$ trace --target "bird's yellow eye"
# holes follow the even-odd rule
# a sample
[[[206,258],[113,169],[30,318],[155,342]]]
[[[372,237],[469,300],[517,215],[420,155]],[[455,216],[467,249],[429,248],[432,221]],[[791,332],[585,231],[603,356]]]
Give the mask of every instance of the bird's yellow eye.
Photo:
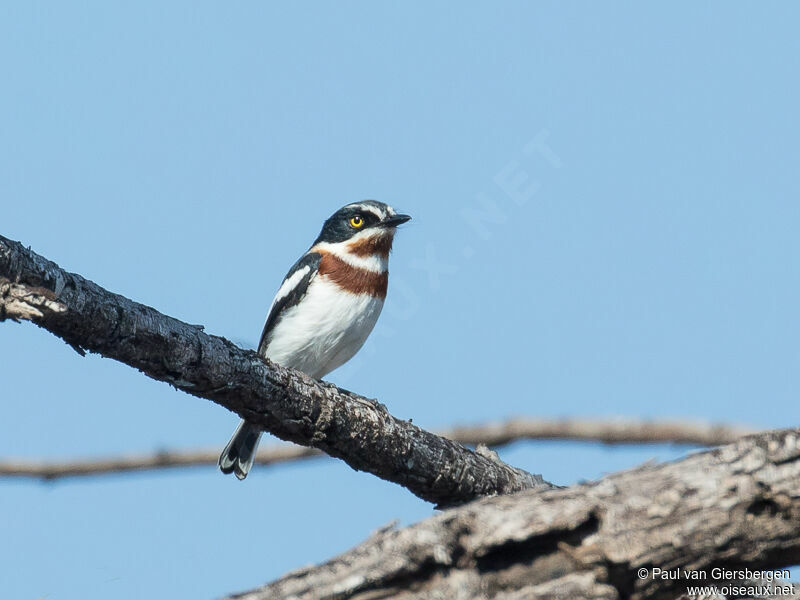
[[[358,216],[353,216],[349,221],[350,225],[355,228],[360,228],[364,225],[364,221],[362,217]]]

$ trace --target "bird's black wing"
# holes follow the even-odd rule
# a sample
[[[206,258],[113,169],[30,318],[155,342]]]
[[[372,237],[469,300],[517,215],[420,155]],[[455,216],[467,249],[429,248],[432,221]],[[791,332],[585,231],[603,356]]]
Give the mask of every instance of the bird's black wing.
[[[317,274],[322,255],[315,252],[308,252],[299,259],[288,272],[282,283],[270,309],[261,337],[258,348],[258,353],[264,356],[270,341],[270,335],[283,314],[289,308],[299,303],[307,291],[310,283]],[[289,281],[292,285],[286,287]]]

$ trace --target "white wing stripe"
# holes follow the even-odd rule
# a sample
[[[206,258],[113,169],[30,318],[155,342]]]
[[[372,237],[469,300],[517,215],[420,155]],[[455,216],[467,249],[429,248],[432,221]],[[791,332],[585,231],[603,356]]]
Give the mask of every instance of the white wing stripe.
[[[286,278],[277,292],[270,306],[270,310],[268,312],[268,317],[271,312],[275,304],[281,299],[287,296],[310,271],[310,266],[306,265],[294,272]]]

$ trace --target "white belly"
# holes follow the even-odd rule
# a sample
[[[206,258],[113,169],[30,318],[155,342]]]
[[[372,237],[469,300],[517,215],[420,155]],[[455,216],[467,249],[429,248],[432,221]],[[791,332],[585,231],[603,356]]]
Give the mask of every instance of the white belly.
[[[312,280],[306,295],[299,304],[288,309],[275,327],[265,355],[279,364],[300,370],[314,378],[320,378],[347,362],[362,346],[371,332],[383,308],[383,299],[364,294],[357,295],[344,291],[323,276]]]

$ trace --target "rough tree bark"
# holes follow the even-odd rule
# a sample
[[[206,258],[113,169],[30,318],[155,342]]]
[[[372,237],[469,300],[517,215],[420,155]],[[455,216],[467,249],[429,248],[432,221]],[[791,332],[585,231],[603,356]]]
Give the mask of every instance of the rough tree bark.
[[[673,599],[685,595],[687,585],[718,585],[745,577],[714,578],[713,568],[762,570],[782,568],[800,562],[800,428],[752,435],[728,446],[698,454],[673,463],[644,466],[570,488],[543,492],[526,492],[480,500],[449,510],[403,530],[383,529],[361,545],[325,564],[296,571],[262,588],[230,597],[239,600],[374,600],[380,598],[432,600],[614,599]],[[698,581],[653,577],[653,568],[705,571],[707,579]],[[795,598],[800,584],[794,584]]]
[[[80,352],[92,351],[121,361],[189,393],[219,403],[282,438],[319,449],[352,465],[405,486],[423,499],[450,507],[491,494],[513,494],[476,500],[405,529],[380,531],[364,544],[324,565],[297,571],[261,589],[241,594],[237,598],[356,599],[401,598],[521,600],[525,598],[672,598],[683,594],[685,582],[651,577],[652,569],[775,568],[800,563],[800,430],[769,432],[748,437],[728,446],[664,465],[650,465],[567,489],[557,489],[540,478],[503,464],[488,452],[477,453],[391,416],[380,404],[272,364],[220,338],[110,292],[0,236],[0,319],[30,320],[62,338]],[[638,569],[649,569],[646,577],[637,578]]]
[[[476,452],[392,416],[383,405],[263,359],[252,351],[241,349],[226,339],[204,333],[202,326],[187,324],[134,301],[108,291],[81,276],[67,272],[18,243],[0,236],[0,319],[29,320],[60,337],[80,353],[95,352],[137,368],[153,379],[164,381],[185,392],[218,403],[282,439],[318,449],[344,461],[354,469],[366,471],[404,486],[421,498],[443,507],[460,504],[481,496],[508,493],[525,489],[550,489],[555,486],[534,475],[501,462],[492,452]]]

